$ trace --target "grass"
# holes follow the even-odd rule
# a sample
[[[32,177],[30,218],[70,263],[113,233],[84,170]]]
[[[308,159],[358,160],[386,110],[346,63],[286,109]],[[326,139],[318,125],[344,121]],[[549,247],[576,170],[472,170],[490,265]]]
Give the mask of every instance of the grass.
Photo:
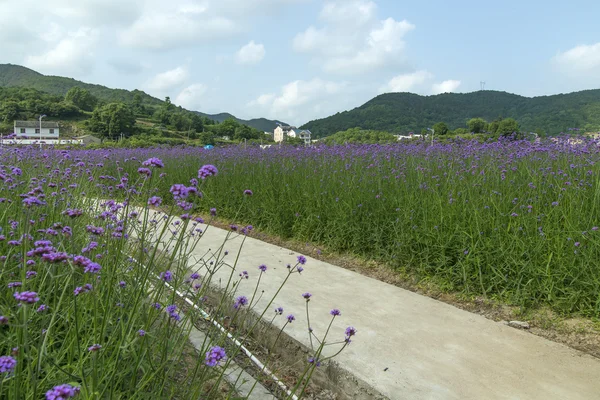
[[[256,303],[235,296],[239,280],[233,278],[238,260],[234,253],[229,258],[222,248],[210,251],[192,265],[189,255],[205,235],[197,220],[181,214],[181,208],[195,209],[204,201],[200,196],[181,196],[179,205],[167,202],[159,214],[147,205],[148,199],[160,191],[161,161],[150,159],[145,174],[136,173],[142,162],[121,151],[40,150],[36,147],[0,149],[0,348],[0,398],[22,399],[82,397],[88,399],[205,398],[236,397],[235,387],[224,384],[223,373],[240,351],[239,346],[226,345],[227,339],[217,328],[211,328],[201,349],[193,358],[187,336],[201,313],[191,308],[183,316],[174,292],[166,289],[164,281],[200,305],[209,288],[215,269],[231,269],[231,281],[222,288],[224,294],[211,319],[226,315],[238,324],[245,325],[245,310],[265,314],[268,309],[256,310]],[[301,359],[306,371],[296,384],[295,394],[301,397],[315,366]],[[301,267],[299,261],[286,272],[286,280]],[[142,151],[146,160],[154,155],[156,149]],[[168,158],[164,164],[177,164],[177,158]],[[235,299],[239,308],[233,308],[229,298]],[[198,175],[197,167],[186,180]],[[124,169],[132,169],[135,173],[127,174]]]
[[[172,183],[189,181],[189,176],[203,163],[214,163],[221,173],[220,179],[209,182],[202,189],[206,201],[200,208],[206,213],[209,204],[219,198],[219,216],[249,223],[271,234],[323,245],[332,250],[384,262],[396,269],[416,275],[425,282],[433,281],[447,290],[485,296],[525,307],[545,305],[562,314],[600,315],[599,213],[600,209],[599,155],[597,142],[587,140],[580,144],[546,142],[539,144],[523,141],[502,141],[490,143],[463,142],[430,146],[426,143],[383,146],[376,145],[302,149],[294,148],[249,149],[231,148],[206,151],[199,149],[172,149],[156,150],[164,157],[178,160],[166,168],[157,193],[166,199]],[[247,188],[254,192],[251,201],[245,202],[239,194]],[[136,150],[122,151],[121,158],[136,157]],[[136,170],[125,169],[132,175]]]

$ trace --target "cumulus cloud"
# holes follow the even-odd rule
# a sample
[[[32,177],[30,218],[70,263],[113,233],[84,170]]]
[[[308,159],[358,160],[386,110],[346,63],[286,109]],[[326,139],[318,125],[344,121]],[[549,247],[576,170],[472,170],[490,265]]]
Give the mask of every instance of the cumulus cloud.
[[[403,64],[404,59],[405,37],[407,33],[413,30],[415,26],[406,20],[398,21],[393,18],[388,18],[384,20],[376,20],[376,5],[372,1],[360,0],[343,1],[339,0],[327,2],[321,11],[320,18],[324,25],[319,28],[311,26],[294,37],[293,46],[295,51],[312,55],[314,63],[321,65],[325,72],[353,74],[368,72],[388,66]]]
[[[332,112],[335,108],[335,99],[339,97],[347,88],[346,82],[336,82],[323,80],[319,78],[315,78],[311,80],[296,80],[282,86],[279,94],[270,93],[262,95],[247,105],[253,109],[262,111],[272,118],[285,119],[295,121],[302,120],[304,121],[312,118],[324,116]]]
[[[76,74],[85,74],[93,67],[94,59],[93,48],[98,39],[98,31],[87,28],[81,28],[77,31],[68,33],[53,46],[52,48],[41,54],[27,56],[25,62],[25,66],[48,73],[57,73],[66,71]]]
[[[398,75],[392,78],[387,84],[380,88],[380,93],[391,92],[413,92],[417,88],[421,86],[434,77],[431,73],[425,70],[420,70],[412,73]]]
[[[175,100],[175,104],[179,105],[187,109],[192,110],[198,110],[202,107],[202,102],[207,91],[207,86],[201,83],[197,83],[189,86],[183,89],[177,96]]]
[[[177,88],[184,84],[189,79],[189,72],[186,66],[180,66],[173,69],[157,74],[147,82],[144,86],[148,91],[159,94],[164,94],[164,93]]]
[[[560,52],[554,57],[553,61],[561,67],[566,70],[578,72],[600,71],[600,43],[589,45],[579,45],[571,49],[564,52]]]
[[[263,44],[257,44],[252,40],[247,44],[240,49],[236,54],[236,62],[240,64],[256,64],[260,62],[264,57],[266,52]]]
[[[450,93],[454,92],[461,85],[461,81],[457,80],[447,80],[440,83],[433,84],[432,87],[432,94]]]
[[[168,50],[211,39],[229,36],[238,30],[237,24],[231,19],[221,16],[215,16],[208,12],[208,7],[200,4],[183,4],[178,7],[172,8],[171,2],[168,2],[169,7],[160,7],[148,10],[130,26],[120,34],[120,43],[126,46],[140,48],[159,50]]]

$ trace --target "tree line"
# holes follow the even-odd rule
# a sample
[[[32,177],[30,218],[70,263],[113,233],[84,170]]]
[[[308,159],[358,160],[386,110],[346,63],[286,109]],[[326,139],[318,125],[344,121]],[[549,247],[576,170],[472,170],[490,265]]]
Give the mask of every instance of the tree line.
[[[74,86],[63,96],[53,95],[30,88],[13,87],[7,88],[0,87],[0,133],[12,133],[14,120],[36,119],[44,113],[49,119],[75,121],[83,129],[102,139],[116,139],[133,136],[150,137],[174,137],[199,140],[203,144],[213,144],[221,138],[236,140],[269,139],[262,131],[242,124],[233,119],[229,119],[220,123],[173,104],[168,96],[160,105],[145,102],[140,92],[135,91],[131,102],[115,101],[109,102],[99,99],[86,89]]]

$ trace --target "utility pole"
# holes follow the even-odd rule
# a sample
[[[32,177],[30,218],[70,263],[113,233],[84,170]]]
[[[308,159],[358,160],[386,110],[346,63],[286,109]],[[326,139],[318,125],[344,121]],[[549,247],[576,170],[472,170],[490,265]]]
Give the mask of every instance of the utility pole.
[[[44,114],[45,115],[40,115],[39,120],[40,133],[39,134],[39,140],[40,150],[42,150],[42,119],[47,116]]]
[[[433,142],[435,130],[431,128],[427,128],[427,130],[431,132],[431,145],[433,145]]]

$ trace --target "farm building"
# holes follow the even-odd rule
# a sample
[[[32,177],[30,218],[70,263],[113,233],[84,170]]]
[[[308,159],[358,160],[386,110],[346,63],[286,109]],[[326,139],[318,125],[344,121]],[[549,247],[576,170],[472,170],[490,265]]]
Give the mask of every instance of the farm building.
[[[14,121],[14,134],[19,138],[28,138],[57,139],[59,138],[60,128],[58,122],[46,122],[32,121]]]

